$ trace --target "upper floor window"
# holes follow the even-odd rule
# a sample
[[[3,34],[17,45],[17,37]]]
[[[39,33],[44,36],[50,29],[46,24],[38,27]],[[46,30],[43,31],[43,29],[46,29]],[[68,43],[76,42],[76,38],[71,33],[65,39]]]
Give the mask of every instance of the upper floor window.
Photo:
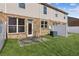
[[[19,3],[19,7],[25,9],[25,3]]]
[[[56,17],[58,17],[58,14],[55,14]]]
[[[43,9],[43,14],[47,14],[47,6],[44,6]]]

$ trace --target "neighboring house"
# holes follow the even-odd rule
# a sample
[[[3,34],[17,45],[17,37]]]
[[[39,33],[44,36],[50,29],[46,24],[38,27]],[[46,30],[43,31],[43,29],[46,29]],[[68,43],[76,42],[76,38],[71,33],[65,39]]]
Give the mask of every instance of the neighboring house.
[[[72,17],[68,17],[68,31],[71,33],[79,33],[79,18]]]
[[[67,36],[67,15],[69,14],[61,10],[46,3],[7,3],[3,4],[5,3],[0,3],[0,12],[1,10],[0,15],[0,20],[1,20],[5,23],[6,27],[6,33],[8,38],[23,38],[35,36],[42,36],[48,34],[50,30],[55,31],[57,31],[58,35]]]

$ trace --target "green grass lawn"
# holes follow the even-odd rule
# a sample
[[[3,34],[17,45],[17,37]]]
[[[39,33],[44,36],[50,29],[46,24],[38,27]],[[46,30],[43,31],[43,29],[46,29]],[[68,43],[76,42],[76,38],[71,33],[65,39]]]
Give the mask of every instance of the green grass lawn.
[[[65,55],[69,56],[68,55],[70,56],[75,55],[73,56],[79,55],[79,34],[71,34],[68,38],[62,37],[52,37],[48,35],[44,37],[48,38],[48,40],[43,42],[39,42],[39,43],[26,46],[22,47],[19,46],[18,41],[19,40],[6,40],[6,43],[3,49],[0,54],[1,55],[8,55],[12,56],[10,55],[15,56],[19,55],[22,56],[20,55],[26,56],[24,55],[29,56],[27,55],[32,56],[67,56]]]

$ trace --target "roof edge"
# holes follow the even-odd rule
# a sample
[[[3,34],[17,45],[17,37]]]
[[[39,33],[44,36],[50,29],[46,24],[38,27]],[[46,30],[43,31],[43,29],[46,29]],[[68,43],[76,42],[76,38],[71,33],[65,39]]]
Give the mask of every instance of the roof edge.
[[[70,18],[74,19],[79,20],[79,18],[74,17],[70,16],[67,17]]]
[[[60,9],[50,5],[46,3],[39,3],[41,4],[51,8],[63,13],[67,15],[68,15],[68,13]]]

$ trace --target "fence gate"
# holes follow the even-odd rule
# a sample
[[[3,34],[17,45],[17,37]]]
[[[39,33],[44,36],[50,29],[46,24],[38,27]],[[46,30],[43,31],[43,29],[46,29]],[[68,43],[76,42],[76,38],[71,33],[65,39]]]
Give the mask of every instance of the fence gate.
[[[2,47],[3,47],[5,39],[6,39],[6,27],[5,23],[0,20],[0,51]]]

